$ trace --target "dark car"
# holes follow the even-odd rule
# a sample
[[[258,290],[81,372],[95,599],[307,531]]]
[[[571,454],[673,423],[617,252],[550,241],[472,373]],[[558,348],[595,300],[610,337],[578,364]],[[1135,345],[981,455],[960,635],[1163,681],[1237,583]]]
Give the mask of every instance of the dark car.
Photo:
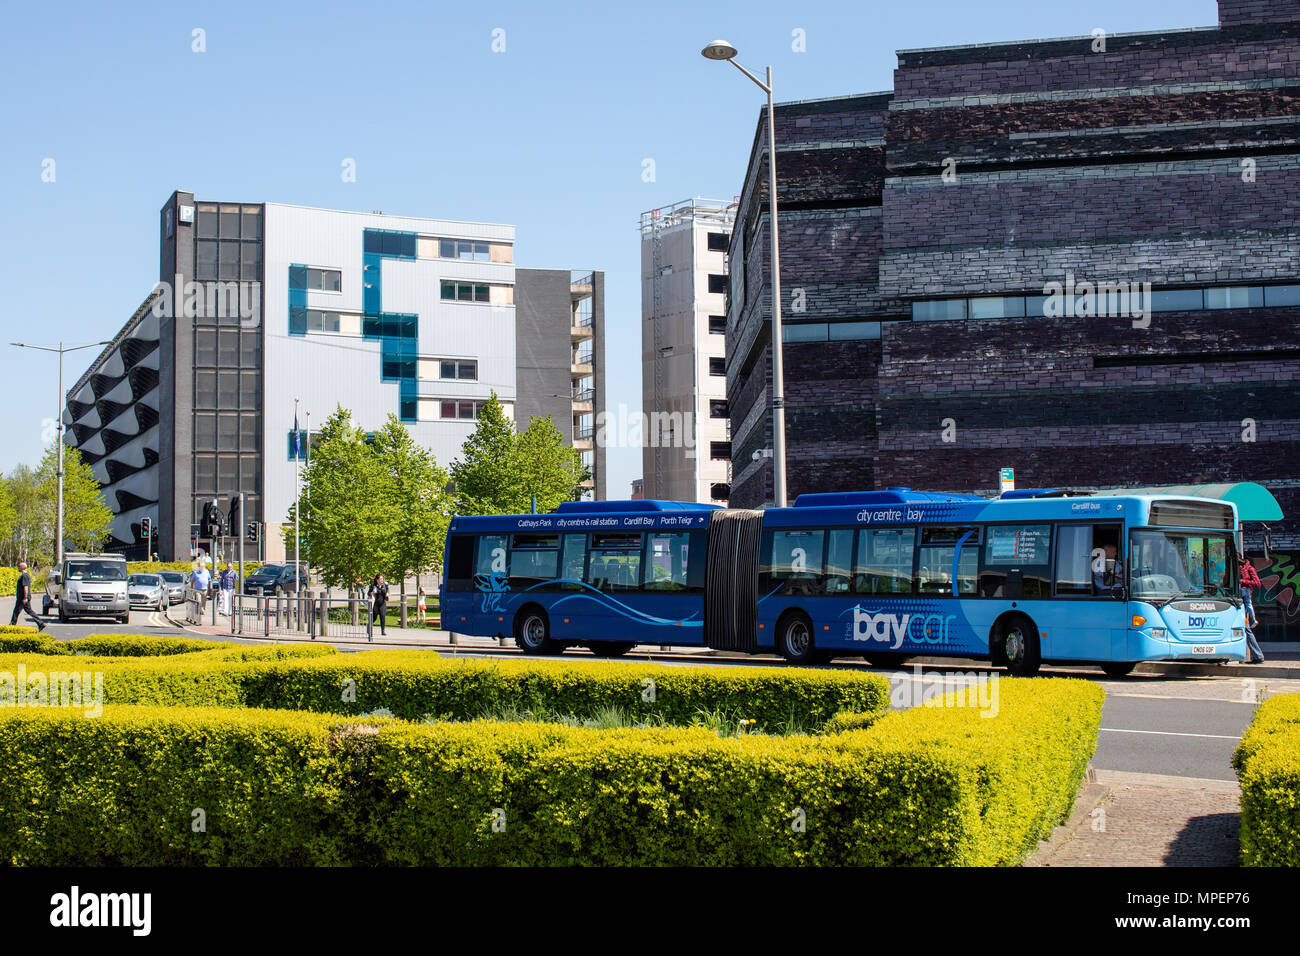
[[[264,564],[255,572],[247,577],[244,583],[243,593],[249,595],[272,595],[293,593],[295,588],[295,571],[293,563],[285,564]],[[305,588],[311,582],[307,565],[298,565],[298,586]]]

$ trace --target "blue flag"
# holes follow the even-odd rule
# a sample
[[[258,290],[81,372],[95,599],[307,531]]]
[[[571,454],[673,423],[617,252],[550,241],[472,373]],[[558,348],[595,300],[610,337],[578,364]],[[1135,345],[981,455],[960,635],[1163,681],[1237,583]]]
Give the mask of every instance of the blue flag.
[[[295,410],[294,428],[295,458],[302,459],[302,440],[297,415]]]

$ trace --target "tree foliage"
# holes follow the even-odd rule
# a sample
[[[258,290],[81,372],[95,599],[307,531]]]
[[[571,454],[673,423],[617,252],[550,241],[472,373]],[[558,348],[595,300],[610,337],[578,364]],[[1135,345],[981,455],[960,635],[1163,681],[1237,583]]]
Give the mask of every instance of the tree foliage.
[[[358,578],[365,583],[377,572],[400,582],[406,575],[439,568],[448,519],[446,503],[447,476],[428,450],[418,445],[398,418],[392,415],[371,440],[352,420],[350,412],[339,406],[312,441],[311,457],[304,471],[300,498],[291,508],[285,528],[289,556],[292,552],[294,510],[301,508],[302,558],[317,568],[324,582],[331,587],[348,587]]]
[[[64,539],[75,550],[90,550],[104,545],[108,539],[114,513],[104,500],[102,487],[96,479],[90,465],[84,462],[78,449],[65,445],[63,460]],[[52,554],[56,526],[58,449],[57,444],[52,444],[47,450],[36,472],[36,479],[40,500],[40,512],[49,540]]]
[[[562,502],[579,498],[589,474],[578,451],[565,444],[563,435],[549,418],[532,417],[527,429],[518,433],[494,393],[481,410],[476,429],[463,446],[462,457],[452,464],[451,471],[455,486],[456,510],[458,514],[516,514],[529,512],[532,498],[536,496],[538,512],[551,512]]]

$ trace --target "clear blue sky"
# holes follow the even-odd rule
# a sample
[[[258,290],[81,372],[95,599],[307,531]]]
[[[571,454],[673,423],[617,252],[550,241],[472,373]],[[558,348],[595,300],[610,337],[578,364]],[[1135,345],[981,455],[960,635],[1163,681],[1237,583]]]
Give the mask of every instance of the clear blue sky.
[[[640,406],[639,213],[694,195],[727,198],[739,192],[763,94],[731,67],[703,60],[698,49],[717,36],[732,41],[751,70],[773,65],[778,101],[889,90],[897,49],[1035,38],[1215,25],[1215,0],[1095,0],[1083,6],[1038,0],[891,2],[659,2],[653,3],[425,2],[323,3],[6,3],[0,25],[0,180],[4,342],[77,343],[112,337],[158,278],[158,208],[176,187],[210,199],[278,202],[415,216],[511,223],[518,227],[517,265],[606,271],[610,406]],[[39,460],[57,404],[56,358],[0,345],[6,429],[0,471]],[[638,450],[610,450],[610,496],[621,496],[641,470]],[[65,372],[71,385],[95,352],[70,355]],[[357,182],[341,182],[340,162],[355,157]],[[191,52],[191,30],[205,29],[207,52]],[[493,29],[505,29],[506,52],[491,52]],[[656,160],[656,182],[642,181],[642,159]],[[40,180],[45,158],[56,160],[56,182]],[[796,27],[806,34],[806,52],[791,51]]]

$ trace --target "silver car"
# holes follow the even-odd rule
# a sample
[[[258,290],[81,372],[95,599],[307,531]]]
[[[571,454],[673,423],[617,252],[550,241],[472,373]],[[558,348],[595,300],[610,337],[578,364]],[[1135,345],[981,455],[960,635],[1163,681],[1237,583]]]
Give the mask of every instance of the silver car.
[[[188,581],[188,575],[178,571],[162,571],[157,574],[162,578],[168,593],[168,605],[183,603],[185,599],[185,591]]]
[[[162,577],[158,574],[142,573],[134,573],[129,576],[127,583],[128,596],[131,607],[144,607],[164,611],[168,605],[168,591]]]

